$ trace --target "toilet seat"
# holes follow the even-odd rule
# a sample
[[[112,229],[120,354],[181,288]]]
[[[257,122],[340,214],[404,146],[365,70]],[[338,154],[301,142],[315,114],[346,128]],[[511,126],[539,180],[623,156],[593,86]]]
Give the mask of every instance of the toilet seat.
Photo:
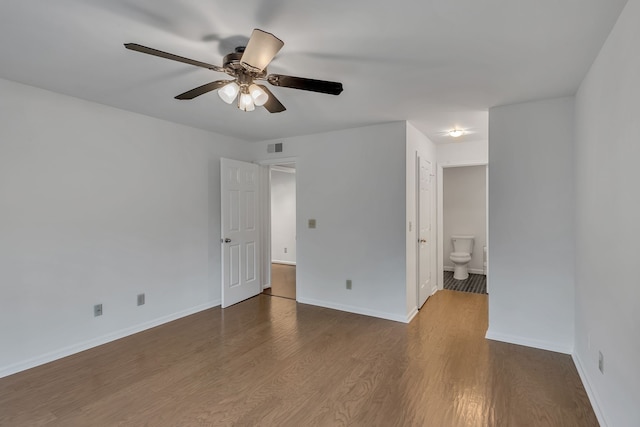
[[[468,253],[464,252],[452,252],[450,256],[450,260],[454,262],[461,263],[465,263],[470,261],[472,256]]]

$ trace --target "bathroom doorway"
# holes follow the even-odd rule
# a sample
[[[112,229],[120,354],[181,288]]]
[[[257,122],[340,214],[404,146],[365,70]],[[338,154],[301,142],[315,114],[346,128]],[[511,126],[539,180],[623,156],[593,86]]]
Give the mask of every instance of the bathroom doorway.
[[[468,165],[442,168],[442,191],[441,216],[442,220],[441,265],[442,289],[487,294],[487,282],[486,277],[488,265],[487,244],[487,165]],[[451,255],[454,251],[453,236],[466,238],[473,237],[473,244],[470,255],[468,262],[463,263],[462,269],[469,273],[465,280],[454,279],[454,268],[461,265],[458,254],[453,257],[458,263],[454,264]],[[460,238],[455,242],[462,242]]]
[[[264,294],[296,300],[296,163],[283,163],[269,166],[270,208],[270,286],[264,290]]]

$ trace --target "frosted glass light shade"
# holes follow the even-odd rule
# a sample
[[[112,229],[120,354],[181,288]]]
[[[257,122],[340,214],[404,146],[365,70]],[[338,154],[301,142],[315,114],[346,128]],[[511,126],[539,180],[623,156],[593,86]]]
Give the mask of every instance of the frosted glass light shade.
[[[237,83],[231,82],[218,90],[218,94],[225,103],[230,104],[234,101],[239,91],[239,87]]]
[[[252,111],[255,109],[255,105],[253,99],[250,94],[246,93],[241,93],[239,98],[238,107],[240,109],[244,111]]]
[[[251,70],[258,72],[264,70],[282,47],[283,47],[284,43],[272,34],[258,29],[254,29],[241,58],[241,64]]]
[[[253,101],[256,106],[263,106],[267,101],[269,97],[267,93],[263,89],[253,83],[248,89]]]

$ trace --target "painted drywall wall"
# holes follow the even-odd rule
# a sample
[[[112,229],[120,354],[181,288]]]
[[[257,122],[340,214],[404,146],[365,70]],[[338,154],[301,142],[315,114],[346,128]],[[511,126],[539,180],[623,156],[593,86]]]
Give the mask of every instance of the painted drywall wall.
[[[417,313],[418,297],[417,261],[418,255],[417,243],[418,239],[417,221],[417,183],[416,160],[418,156],[431,162],[435,180],[436,156],[436,147],[434,143],[414,127],[411,123],[406,123],[406,222],[405,226],[406,234],[406,273],[407,277],[406,286],[407,305],[406,309],[408,318],[412,318]],[[433,186],[431,205],[431,233],[430,240],[435,243],[437,221],[436,212],[436,187]],[[437,280],[437,245],[431,244],[431,280]]]
[[[436,149],[437,161],[439,165],[444,166],[476,165],[488,163],[488,140],[476,140],[478,141],[457,142],[453,142],[445,144],[437,144]]]
[[[453,252],[452,235],[469,235],[474,236],[474,245],[471,260],[468,265],[469,273],[483,274],[484,253],[483,249],[486,244],[486,223],[487,219],[486,210],[486,166],[471,166],[467,167],[453,167],[445,168],[443,172],[443,208],[444,268],[449,271],[453,271],[454,265],[449,256]]]
[[[489,236],[491,256],[491,266],[488,278],[490,289],[488,338],[568,353],[573,351],[574,325],[574,219],[573,156],[574,118],[573,97],[546,100],[492,108],[489,113]]]
[[[406,322],[405,229],[405,122],[395,122],[381,125],[283,139],[253,144],[255,160],[283,158],[296,158],[297,209],[297,300],[301,302]],[[283,142],[283,153],[267,154],[267,145],[274,142]],[[308,219],[316,219],[316,229],[308,228]],[[352,279],[352,290],[346,289],[346,279]]]
[[[246,156],[245,142],[65,96],[0,79],[0,343],[0,376],[16,372],[217,304],[220,300],[219,159],[221,155],[238,158]],[[103,303],[103,316],[93,317],[93,304]],[[146,305],[136,307],[138,293],[146,293]]]
[[[270,193],[271,199],[271,258],[272,262],[289,264],[296,264],[296,181],[295,168],[288,172],[276,170],[271,170],[270,174],[271,178],[271,189]]]
[[[628,427],[640,425],[640,368],[637,361],[640,350],[640,284],[635,266],[640,257],[640,198],[638,188],[640,180],[640,145],[638,141],[640,133],[640,57],[635,53],[640,34],[640,0],[630,0],[581,85],[576,97],[576,317],[575,351],[574,356],[602,425]],[[598,370],[598,351],[604,355],[604,374]]]

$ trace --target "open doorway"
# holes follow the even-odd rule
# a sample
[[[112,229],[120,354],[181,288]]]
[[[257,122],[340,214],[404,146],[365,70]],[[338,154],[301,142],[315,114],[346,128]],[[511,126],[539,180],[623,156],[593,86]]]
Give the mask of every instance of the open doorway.
[[[487,172],[487,165],[475,165],[473,166],[449,167],[443,169],[443,197],[442,208],[443,230],[443,289],[483,294],[487,293]]]
[[[296,300],[296,168],[294,163],[283,163],[269,166],[269,175],[270,232],[270,287],[265,289],[264,293],[274,296],[292,299]]]

